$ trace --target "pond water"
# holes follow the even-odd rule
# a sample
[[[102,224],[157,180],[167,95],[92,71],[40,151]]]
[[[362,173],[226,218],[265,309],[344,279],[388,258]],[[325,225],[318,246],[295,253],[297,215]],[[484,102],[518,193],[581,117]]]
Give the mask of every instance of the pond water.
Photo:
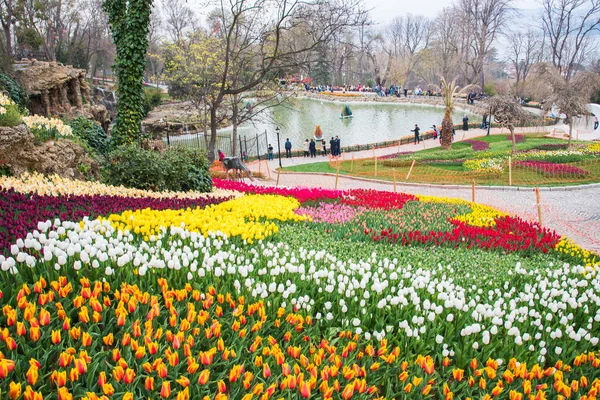
[[[336,102],[304,98],[293,100],[292,104],[278,106],[268,111],[268,115],[252,123],[248,123],[238,128],[238,133],[242,140],[246,139],[256,141],[256,135],[260,135],[259,144],[261,152],[266,151],[267,141],[277,150],[275,128],[279,126],[282,152],[284,143],[287,137],[292,142],[293,150],[300,150],[304,141],[312,138],[317,124],[321,127],[324,138],[328,142],[331,137],[339,136],[342,146],[360,145],[397,140],[404,136],[410,135],[415,123],[419,125],[423,134],[435,124],[440,127],[445,109],[435,106],[393,103],[359,102]],[[352,118],[343,119],[339,118],[344,105],[349,105],[353,114]],[[460,124],[465,113],[461,111],[455,111],[453,118],[455,124]],[[481,117],[467,112],[471,121],[481,121]],[[231,133],[231,127],[219,131],[219,135]],[[267,134],[266,140],[263,133]]]

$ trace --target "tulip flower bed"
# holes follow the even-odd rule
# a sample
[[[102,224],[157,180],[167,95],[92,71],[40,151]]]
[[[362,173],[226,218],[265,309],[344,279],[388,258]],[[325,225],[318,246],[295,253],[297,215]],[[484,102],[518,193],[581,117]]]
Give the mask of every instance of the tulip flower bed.
[[[235,198],[223,198],[191,199],[162,199],[91,196],[71,214],[42,218],[0,256],[0,394],[8,399],[197,399],[410,398],[419,399],[540,398],[595,398],[600,390],[600,357],[597,352],[600,333],[600,267],[594,255],[549,231],[493,209],[465,201],[385,192],[271,188],[215,180],[214,187],[246,193]],[[35,196],[40,205],[50,197],[3,191],[0,199],[11,193],[16,204]]]
[[[490,147],[489,143],[485,141],[475,140],[465,140],[464,143],[469,143],[474,151],[483,151],[489,149]]]
[[[530,168],[546,176],[563,176],[582,177],[588,175],[589,172],[578,167],[566,164],[547,161],[529,160],[519,161],[515,162],[515,166],[519,167]]]

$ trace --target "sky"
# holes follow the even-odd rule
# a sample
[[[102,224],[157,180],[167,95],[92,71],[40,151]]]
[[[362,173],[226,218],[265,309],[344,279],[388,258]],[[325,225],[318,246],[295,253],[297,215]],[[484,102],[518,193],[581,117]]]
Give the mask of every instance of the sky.
[[[414,15],[422,15],[428,17],[435,17],[443,8],[453,4],[450,0],[416,0],[411,1],[385,0],[364,0],[367,7],[372,9],[371,14],[374,21],[383,24],[389,23],[394,17],[404,15],[410,13]],[[541,6],[541,2],[537,0],[515,0],[515,7],[520,9],[531,10],[537,9]]]

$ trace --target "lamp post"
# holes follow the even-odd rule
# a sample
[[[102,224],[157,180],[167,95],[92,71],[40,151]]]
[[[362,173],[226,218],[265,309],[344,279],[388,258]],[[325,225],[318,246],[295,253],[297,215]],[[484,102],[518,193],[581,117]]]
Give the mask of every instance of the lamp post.
[[[280,142],[280,128],[277,126],[275,130],[276,132],[277,137],[278,151],[279,167],[282,168],[281,159]]]
[[[490,104],[490,108],[488,118],[487,136],[491,135],[490,134],[490,130],[492,121],[492,108]]]

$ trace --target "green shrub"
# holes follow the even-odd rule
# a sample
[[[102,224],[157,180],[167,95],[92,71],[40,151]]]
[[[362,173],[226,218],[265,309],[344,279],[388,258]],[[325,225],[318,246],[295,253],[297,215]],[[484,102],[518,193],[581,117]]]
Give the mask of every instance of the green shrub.
[[[122,146],[109,153],[105,169],[105,180],[112,185],[120,185],[148,190],[162,191],[166,190],[175,191],[183,191],[194,190],[206,192],[212,190],[212,182],[210,177],[208,160],[201,151],[184,148],[171,148],[163,153],[147,150],[134,146]]]
[[[493,96],[497,94],[497,92],[493,83],[489,83],[484,85],[484,93],[488,95],[489,96]]]
[[[106,156],[110,147],[110,139],[99,124],[82,116],[80,116],[67,123],[71,126],[74,135],[84,140],[90,148],[99,154]]]
[[[145,89],[143,93],[143,102],[142,107],[144,116],[146,116],[152,109],[161,104],[162,99],[161,98],[162,93],[160,89],[155,89],[151,88],[149,89]]]
[[[25,90],[20,83],[8,75],[6,74],[0,74],[0,91],[4,91],[8,93],[8,95],[21,109],[23,111],[27,109],[28,101],[29,101],[28,96]]]
[[[5,126],[10,127],[19,125],[22,121],[22,116],[19,109],[18,105],[14,104],[10,104],[1,106],[4,110],[4,112],[0,114],[0,126]]]

